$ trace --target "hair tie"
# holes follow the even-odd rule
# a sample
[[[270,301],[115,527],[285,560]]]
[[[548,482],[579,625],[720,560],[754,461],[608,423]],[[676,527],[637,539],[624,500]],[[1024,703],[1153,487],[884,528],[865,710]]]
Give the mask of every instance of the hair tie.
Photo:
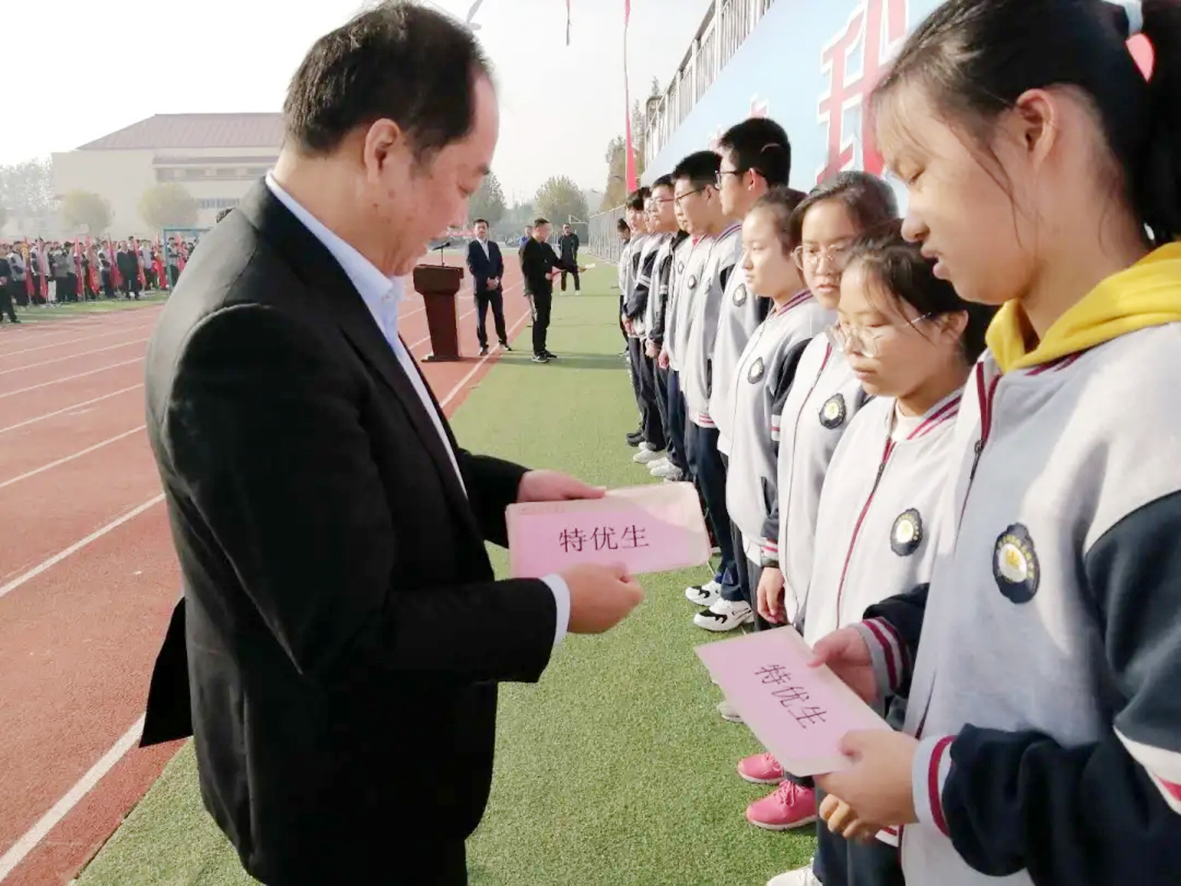
[[[1127,37],[1130,38],[1142,32],[1144,23],[1142,0],[1107,0],[1123,8],[1127,21],[1128,30]]]

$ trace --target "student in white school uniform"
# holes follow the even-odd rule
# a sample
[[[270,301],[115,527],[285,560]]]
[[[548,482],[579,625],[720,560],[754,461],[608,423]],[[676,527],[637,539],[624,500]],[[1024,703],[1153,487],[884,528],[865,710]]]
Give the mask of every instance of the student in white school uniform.
[[[741,269],[746,289],[771,305],[769,316],[752,334],[736,365],[726,401],[731,404],[726,425],[732,432],[727,481],[727,505],[733,526],[740,587],[753,608],[763,560],[763,536],[775,495],[779,430],[776,424],[791,386],[801,353],[809,341],[835,322],[835,313],[821,305],[806,288],[792,254],[798,242],[791,240],[791,215],[806,195],[788,188],[776,188],[758,200],[744,219]],[[766,621],[758,620],[755,627],[766,627]]]
[[[848,424],[867,397],[843,353],[824,335],[818,335],[804,348],[780,416],[774,417],[780,429],[774,502],[762,535],[763,561],[756,597],[759,610],[783,613],[782,621],[801,627],[805,595],[812,568],[815,525],[821,489],[831,456]],[[791,235],[798,245],[793,255],[811,294],[826,310],[836,311],[840,298],[841,278],[851,245],[866,233],[885,229],[897,217],[896,199],[886,182],[865,172],[843,172],[815,188],[791,215]],[[773,756],[766,752],[741,761],[738,771],[746,781],[779,785],[772,794],[747,806],[746,820],[764,829],[785,830],[812,823],[817,816],[813,790],[787,777]]]
[[[830,664],[865,699],[908,696],[905,731],[855,732],[842,739],[853,765],[816,781],[853,811],[833,826],[853,834],[887,825],[902,826],[902,867],[908,886],[1161,886],[1177,884],[1181,865],[1181,420],[1176,387],[1181,371],[1181,28],[1181,7],[1173,0],[1115,5],[1093,0],[950,1],[913,32],[874,97],[883,156],[909,189],[905,234],[936,260],[935,272],[969,301],[1002,306],[987,334],[988,349],[967,384],[956,429],[957,449],[950,503],[957,525],[941,542],[930,585],[870,608],[867,622],[842,629],[815,644],[817,658]],[[1141,30],[1156,52],[1147,80],[1128,51],[1127,37]]]
[[[930,580],[937,549],[935,538],[954,517],[945,506],[955,450],[953,433],[965,382],[984,347],[984,334],[994,310],[961,301],[950,284],[936,278],[917,245],[905,243],[898,231],[857,242],[842,278],[838,324],[831,328],[832,343],[843,351],[870,400],[852,419],[831,460],[822,489],[814,545],[825,554],[814,559],[803,638],[811,644],[840,627],[858,622],[867,607]],[[886,832],[867,842],[845,839],[822,821],[817,826],[817,848],[813,866],[775,877],[767,886],[903,886],[896,833]],[[895,699],[886,716],[900,726],[905,712],[904,699]],[[836,801],[816,792],[822,808]],[[766,611],[763,616],[779,622],[782,613]]]
[[[671,240],[672,232],[660,226],[663,219],[653,214],[653,189],[645,188],[643,217],[647,235],[635,256],[635,277],[629,297],[625,303],[622,319],[629,336],[630,357],[633,371],[637,376],[637,390],[640,407],[643,438],[633,459],[635,463],[647,466],[661,459],[667,445],[659,400],[655,361],[647,352],[649,324],[652,318],[648,308],[657,301],[653,296],[653,282],[656,275],[656,261],[664,246]],[[662,182],[661,192],[671,194],[671,177],[666,177]]]

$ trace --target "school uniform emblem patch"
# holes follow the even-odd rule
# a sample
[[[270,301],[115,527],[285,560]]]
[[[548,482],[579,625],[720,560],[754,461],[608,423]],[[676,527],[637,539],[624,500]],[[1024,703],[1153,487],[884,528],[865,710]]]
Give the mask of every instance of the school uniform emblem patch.
[[[1037,592],[1040,581],[1040,567],[1033,540],[1027,528],[1021,524],[1012,524],[998,537],[994,550],[993,573],[999,589],[1004,596],[1014,603],[1021,604],[1029,602]]]
[[[736,288],[733,295],[733,304],[738,307],[742,306],[746,303],[748,296],[748,292],[745,284],[739,284]]]
[[[683,273],[685,268],[685,261],[679,261],[676,268],[678,274]]]
[[[920,513],[917,509],[908,509],[898,516],[894,522],[891,530],[890,543],[892,551],[900,557],[910,556],[918,549],[923,540],[923,525]]]
[[[842,394],[838,393],[829,398],[820,409],[819,419],[822,426],[828,429],[834,429],[841,426],[845,421],[847,410],[845,400]]]
[[[757,357],[751,365],[748,372],[748,381],[752,383],[756,383],[761,380],[764,375],[765,369],[764,361],[762,357]]]
[[[695,289],[698,283],[698,279],[697,275],[690,275],[687,281],[687,284],[690,289]]]

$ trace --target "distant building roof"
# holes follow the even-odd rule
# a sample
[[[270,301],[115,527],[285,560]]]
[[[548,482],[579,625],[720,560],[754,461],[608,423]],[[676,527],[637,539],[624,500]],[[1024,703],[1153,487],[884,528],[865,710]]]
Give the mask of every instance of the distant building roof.
[[[205,148],[280,147],[284,133],[283,116],[278,113],[210,113],[206,114],[158,114],[80,146],[77,150],[136,150]]]

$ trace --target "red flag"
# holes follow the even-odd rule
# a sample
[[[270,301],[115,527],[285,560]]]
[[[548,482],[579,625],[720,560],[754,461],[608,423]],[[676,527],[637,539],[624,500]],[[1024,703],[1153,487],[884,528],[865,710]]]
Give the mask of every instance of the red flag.
[[[624,0],[624,63],[625,99],[626,166],[625,171],[626,185],[629,193],[635,191],[638,186],[638,182],[633,143],[631,104],[627,70],[627,34],[630,17],[630,0]]]
[[[107,245],[110,267],[110,276],[113,287],[117,289],[121,288],[123,284],[122,276],[118,267],[116,250],[114,249],[110,240],[108,240]]]
[[[88,235],[87,240],[86,251],[89,262],[89,275],[91,290],[96,296],[100,293],[101,287],[101,283],[97,251],[94,245],[94,242]]]

